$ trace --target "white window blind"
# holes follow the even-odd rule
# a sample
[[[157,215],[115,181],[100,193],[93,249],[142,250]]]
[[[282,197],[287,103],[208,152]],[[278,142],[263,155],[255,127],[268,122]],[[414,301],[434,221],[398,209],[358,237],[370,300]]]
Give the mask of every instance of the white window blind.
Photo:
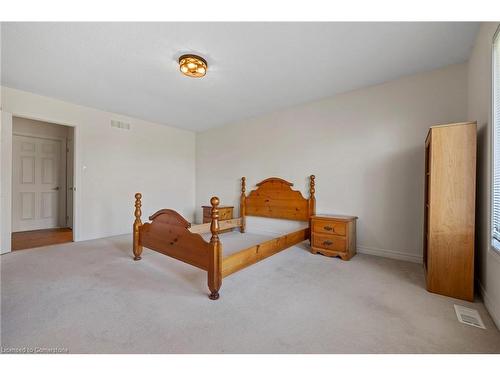
[[[493,131],[493,178],[492,227],[492,244],[495,249],[500,251],[500,34],[498,31],[495,36],[493,48]]]

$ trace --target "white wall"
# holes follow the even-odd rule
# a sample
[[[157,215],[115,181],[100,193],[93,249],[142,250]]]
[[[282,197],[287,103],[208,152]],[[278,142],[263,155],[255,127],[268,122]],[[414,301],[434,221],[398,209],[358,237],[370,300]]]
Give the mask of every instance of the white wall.
[[[11,196],[10,192],[12,176],[11,170],[12,160],[12,136],[12,116],[8,113],[2,110],[0,112],[1,116],[0,127],[0,175],[1,173],[0,184],[0,254],[6,252],[10,251],[11,243]]]
[[[235,126],[226,126],[197,133],[196,160],[196,207],[207,203],[211,195],[218,195],[224,204],[238,205],[240,176],[247,176],[248,189],[268,176],[279,176],[290,181],[307,196],[307,175],[316,174],[317,212],[359,215],[358,228],[358,250],[413,261],[421,261],[422,252],[424,140],[429,127],[434,124],[463,121],[467,120],[467,64],[460,64],[339,95],[335,97],[282,111],[263,117],[242,122]]]
[[[492,99],[491,94],[492,84],[492,46],[493,36],[499,24],[495,23],[484,23],[481,27],[469,61],[468,80],[468,118],[478,120],[478,153],[477,186],[477,229],[476,233],[477,243],[476,269],[485,304],[498,327],[500,327],[500,255],[492,250],[490,244],[490,202],[491,172],[491,107]]]
[[[167,207],[176,209],[190,221],[195,211],[193,206],[195,177],[195,133],[77,105],[13,89],[2,87],[2,109],[16,116],[29,118],[66,125],[75,126],[76,192],[76,205],[77,209],[75,226],[78,234],[77,241],[121,234],[130,233],[133,220],[134,192],[143,192],[143,219],[158,209]],[[127,131],[109,127],[111,118],[131,123],[131,130]]]

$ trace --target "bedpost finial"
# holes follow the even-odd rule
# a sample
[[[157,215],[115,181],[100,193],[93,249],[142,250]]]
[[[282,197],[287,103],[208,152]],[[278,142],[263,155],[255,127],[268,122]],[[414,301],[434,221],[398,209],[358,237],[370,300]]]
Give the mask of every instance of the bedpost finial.
[[[308,201],[309,203],[309,216],[315,215],[316,209],[315,189],[315,175],[310,175],[310,196]]]
[[[141,210],[142,202],[141,203],[142,194],[140,193],[136,193],[135,196],[136,201],[135,202],[135,211],[134,213],[136,218],[136,222],[138,220],[140,221],[141,214],[142,214]]]
[[[217,207],[219,205],[220,201],[218,197],[215,196],[211,198],[210,202],[213,208]]]
[[[246,190],[246,177],[242,177],[241,180],[241,190],[242,194],[244,194]]]
[[[219,225],[219,213],[218,206],[220,202],[219,198],[215,196],[211,198],[210,202],[212,206],[211,213],[211,222],[210,229],[212,234],[211,241],[212,242],[218,242],[219,238],[218,239]]]

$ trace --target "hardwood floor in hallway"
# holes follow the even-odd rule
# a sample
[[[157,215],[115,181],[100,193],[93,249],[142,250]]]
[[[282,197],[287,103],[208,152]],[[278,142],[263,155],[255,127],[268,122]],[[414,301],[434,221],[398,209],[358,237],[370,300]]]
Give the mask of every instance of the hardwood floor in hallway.
[[[12,251],[18,250],[27,249],[51,245],[65,243],[73,241],[73,234],[71,228],[56,228],[52,229],[46,229],[29,231],[17,232],[12,233]]]

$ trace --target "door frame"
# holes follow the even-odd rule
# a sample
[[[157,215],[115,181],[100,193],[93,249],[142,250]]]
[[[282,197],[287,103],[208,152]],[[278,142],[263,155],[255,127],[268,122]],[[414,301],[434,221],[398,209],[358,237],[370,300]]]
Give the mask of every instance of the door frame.
[[[12,121],[13,117],[19,117],[27,119],[45,122],[57,125],[67,126],[73,128],[73,186],[76,188],[73,192],[73,241],[77,243],[80,239],[80,205],[82,193],[80,186],[81,177],[80,158],[80,130],[77,124],[66,123],[49,118],[41,117],[36,117],[20,113],[12,113],[1,110],[2,121],[1,130],[1,143],[2,165],[0,178],[2,182],[0,207],[2,212],[7,212],[2,217],[0,235],[0,254],[11,252],[12,220],[12,160],[13,152],[12,148],[13,134]],[[5,118],[8,123],[3,123]]]
[[[60,191],[64,192],[64,200],[61,196],[60,199],[59,197],[57,218],[58,226],[63,222],[67,224],[66,216],[68,211],[67,206],[67,196],[68,192],[67,181],[67,158],[68,154],[67,149],[67,138],[60,137],[54,136],[48,136],[36,135],[28,133],[20,132],[16,132],[12,131],[13,136],[18,136],[34,138],[50,140],[55,141],[59,141],[61,146],[61,151],[60,160],[58,168],[62,168],[62,162],[64,159],[64,165],[63,169],[64,179],[59,178],[59,184],[61,187]],[[61,213],[59,206],[62,202],[65,207],[64,214],[62,218]],[[56,125],[63,126],[58,124],[53,124]],[[14,162],[14,160],[11,161]]]

